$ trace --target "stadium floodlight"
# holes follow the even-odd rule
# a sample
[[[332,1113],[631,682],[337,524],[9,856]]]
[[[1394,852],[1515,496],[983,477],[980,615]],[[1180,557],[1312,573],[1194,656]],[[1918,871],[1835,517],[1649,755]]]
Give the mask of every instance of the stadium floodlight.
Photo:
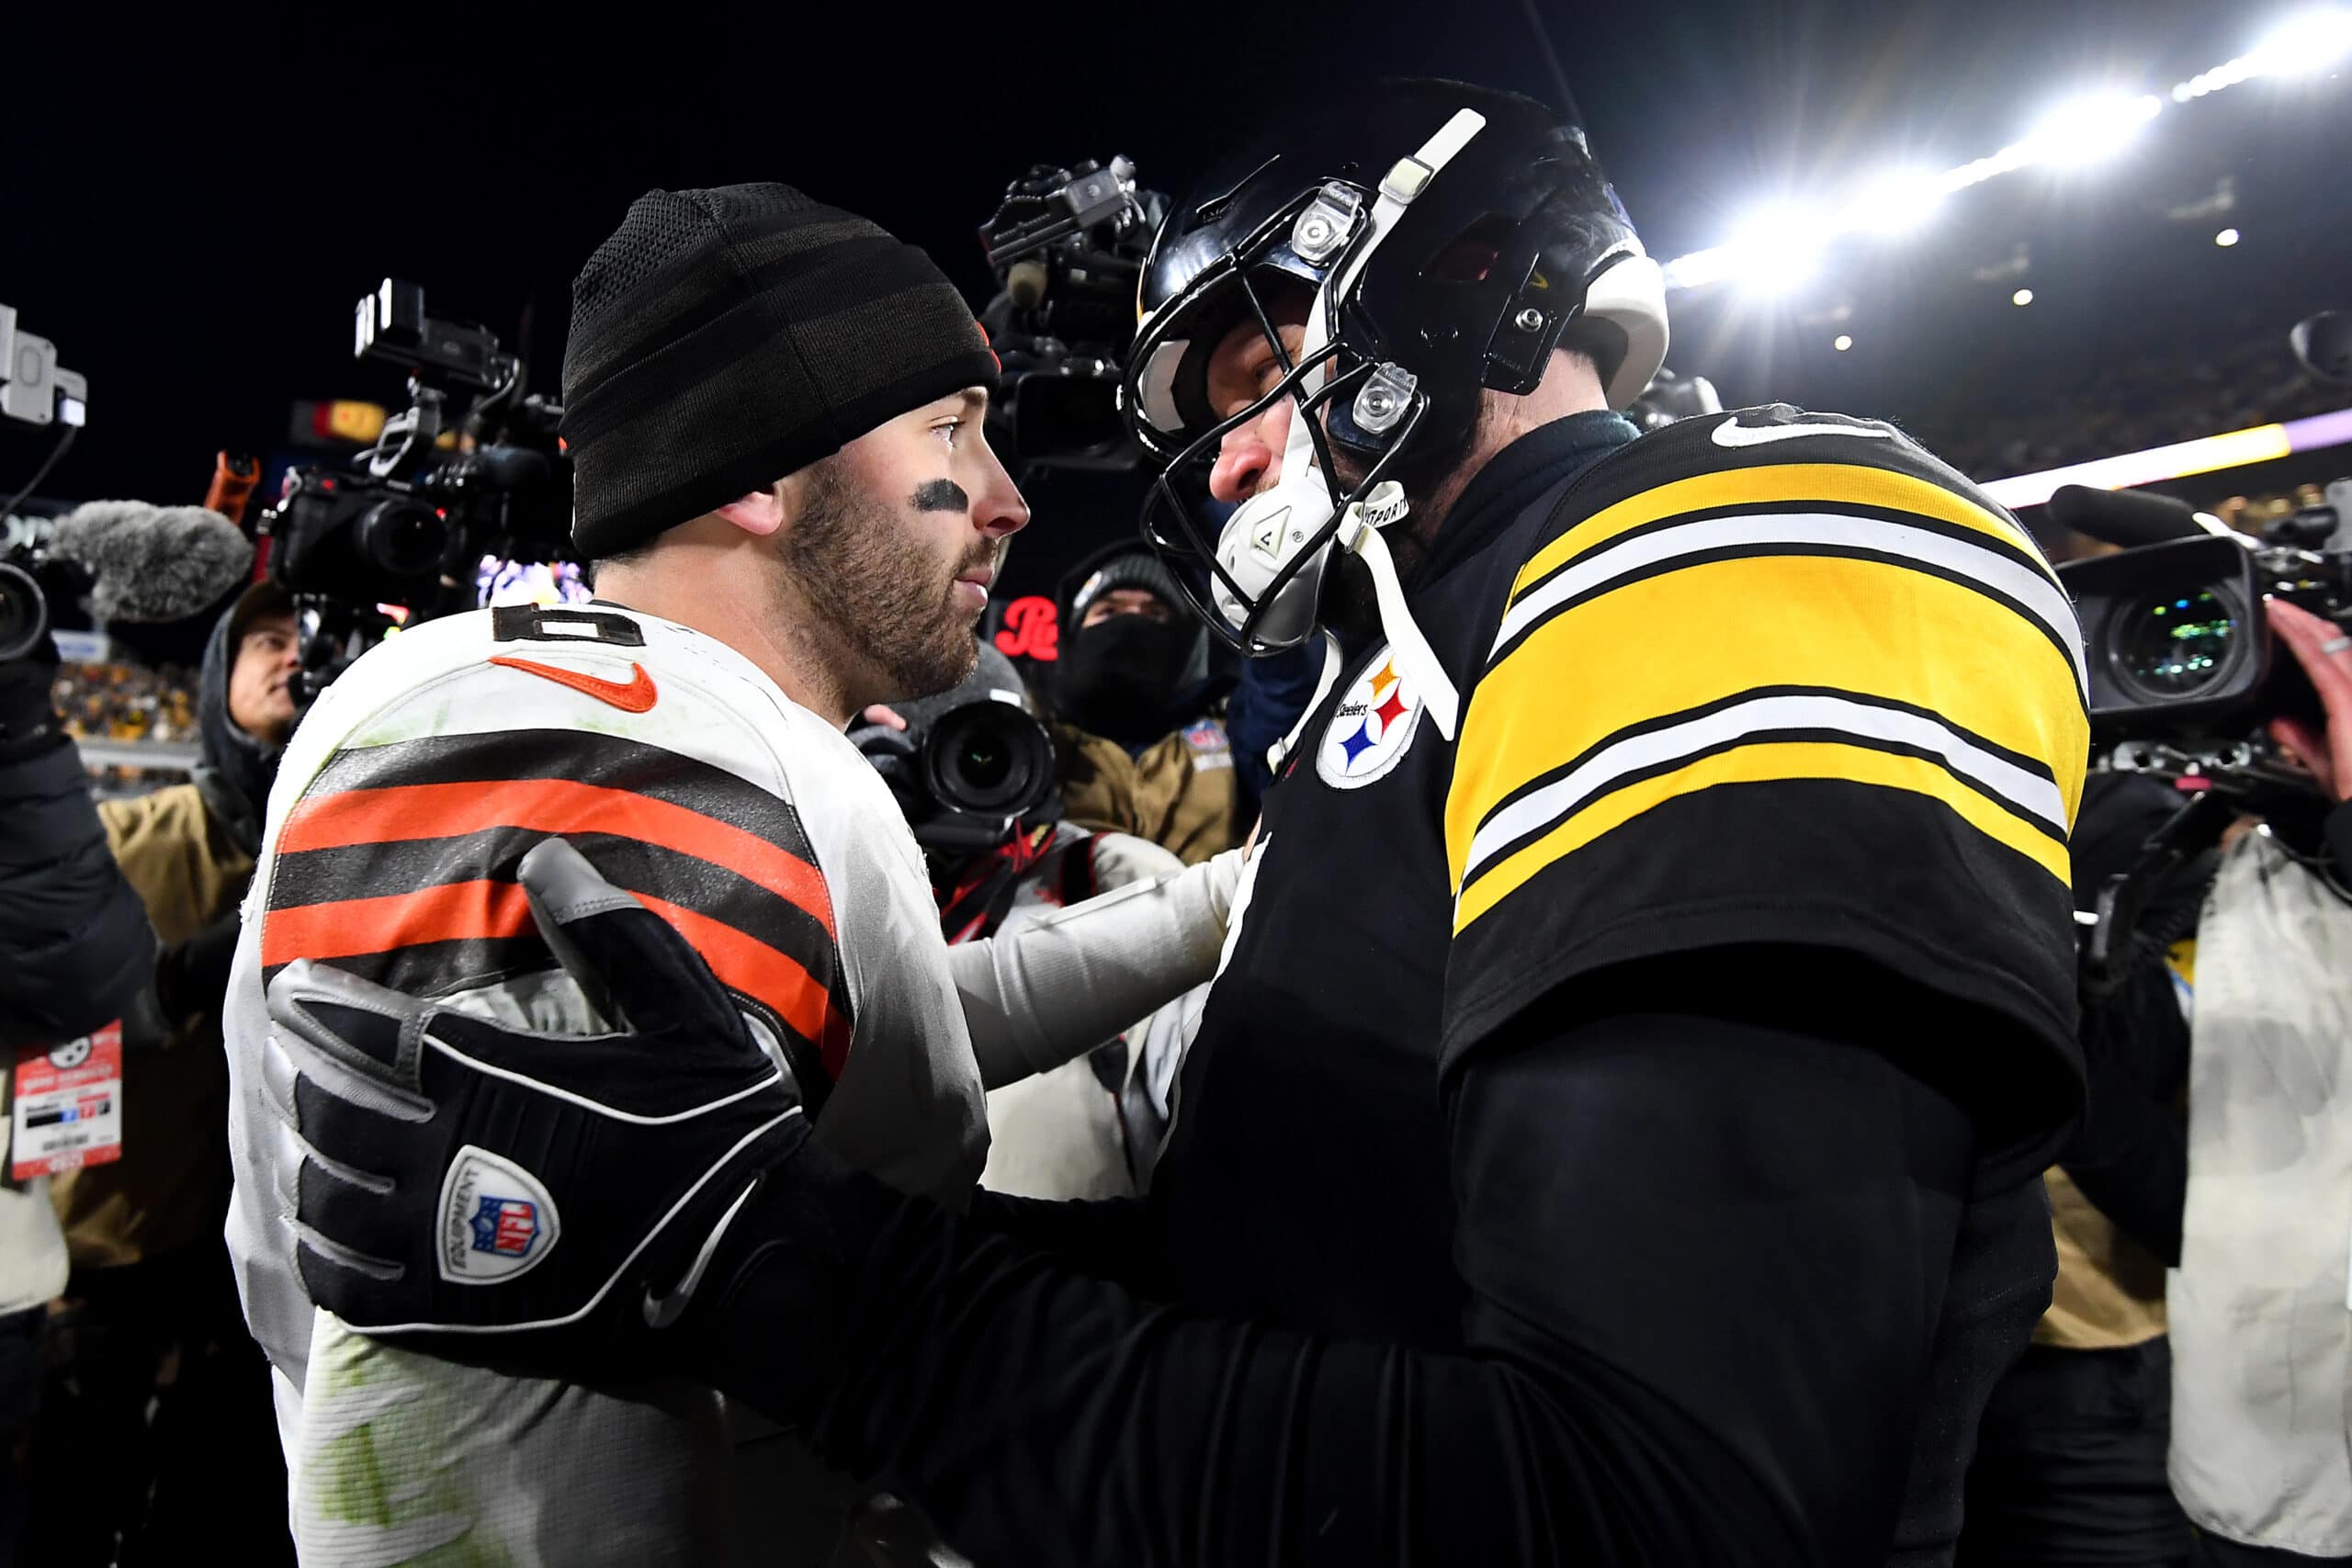
[[[1947,175],[1908,170],[1887,173],[1871,180],[1838,216],[1835,226],[1841,231],[1860,231],[1885,238],[1898,237],[1917,231],[1933,219],[1945,199]]]
[[[1759,209],[1736,228],[1728,251],[1727,273],[1745,288],[1768,295],[1785,295],[1802,287],[1816,271],[1830,228],[1813,209],[1788,202]]]
[[[1749,233],[1746,249],[1738,243],[1695,252],[1665,263],[1666,287],[1678,292],[1736,278],[1786,288],[1808,276],[1825,245],[1839,235],[1861,232],[1899,234],[1935,213],[1939,199],[2029,166],[2066,166],[2091,164],[2129,145],[2168,101],[2155,94],[2107,92],[2070,102],[2018,141],[1933,177],[1900,176],[1900,186],[1871,186],[1812,231],[1805,243]],[[2318,76],[2352,56],[2352,4],[2335,0],[2288,13],[2247,52],[2172,85],[2169,102],[2183,105],[2255,79]]]
[[[2030,162],[2064,167],[2081,166],[2110,157],[2129,145],[2146,123],[2160,112],[2164,102],[2154,95],[2097,94],[2064,105],[2039,122],[2021,145],[2030,150]]]
[[[2352,6],[2324,4],[2292,12],[2263,36],[2247,57],[2257,73],[2289,77],[2315,75],[2329,69],[2352,52]]]

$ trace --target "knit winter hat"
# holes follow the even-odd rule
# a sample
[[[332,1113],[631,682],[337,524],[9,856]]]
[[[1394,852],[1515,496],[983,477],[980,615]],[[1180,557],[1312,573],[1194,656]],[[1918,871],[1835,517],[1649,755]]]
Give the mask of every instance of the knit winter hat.
[[[1173,615],[1184,615],[1188,601],[1170,570],[1151,548],[1139,544],[1100,554],[1088,563],[1092,569],[1073,593],[1069,618],[1073,631],[1091,604],[1103,593],[1114,589],[1138,589],[1149,592],[1163,602]]]
[[[970,309],[929,257],[865,220],[821,204],[782,184],[765,183],[674,192],[653,189],[639,198],[576,277],[564,375],[563,436],[576,468],[575,544],[590,559],[612,556],[808,465],[889,419],[967,386],[995,387],[999,367]]]

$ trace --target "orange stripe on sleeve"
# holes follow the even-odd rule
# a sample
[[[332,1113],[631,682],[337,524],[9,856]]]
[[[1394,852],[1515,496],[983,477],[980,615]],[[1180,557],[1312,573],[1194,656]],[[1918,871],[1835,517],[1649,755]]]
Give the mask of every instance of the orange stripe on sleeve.
[[[322,961],[377,953],[434,942],[514,937],[535,930],[525,890],[515,883],[479,880],[432,886],[413,892],[271,909],[264,919],[262,965],[270,969],[300,958]]]
[[[837,1079],[845,1063],[849,1035],[828,991],[793,957],[728,925],[650,895],[639,894],[639,901],[675,928],[700,954],[723,984],[766,1004],[801,1037],[818,1045],[827,1073]]]
[[[345,791],[304,801],[291,813],[275,846],[281,854],[363,843],[457,836],[494,828],[514,828],[554,834],[603,833],[637,840],[729,868],[815,917],[831,938],[836,931],[828,890],[817,868],[753,833],[669,802],[614,788],[551,779],[476,784],[419,784]]]
[[[481,880],[434,886],[409,893],[273,909],[265,918],[261,963],[268,969],[302,958],[325,961],[443,941],[508,938],[536,932],[525,890],[516,884]],[[817,1044],[827,1071],[837,1078],[848,1054],[849,1031],[826,988],[794,957],[718,920],[650,895],[638,894],[640,902],[673,926],[700,953],[722,983],[767,1005],[803,1038]]]

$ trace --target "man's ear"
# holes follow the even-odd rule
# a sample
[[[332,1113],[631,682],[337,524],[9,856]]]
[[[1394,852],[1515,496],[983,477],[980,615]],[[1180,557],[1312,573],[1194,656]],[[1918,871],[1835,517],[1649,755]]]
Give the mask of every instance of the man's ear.
[[[772,536],[784,525],[787,515],[787,491],[791,481],[787,479],[764,491],[752,492],[715,509],[716,515],[755,537]]]

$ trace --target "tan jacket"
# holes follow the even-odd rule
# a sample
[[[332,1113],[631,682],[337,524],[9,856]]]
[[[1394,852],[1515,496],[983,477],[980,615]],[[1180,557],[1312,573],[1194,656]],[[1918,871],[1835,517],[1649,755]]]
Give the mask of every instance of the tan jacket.
[[[193,1243],[217,1241],[228,1198],[230,1171],[225,1147],[228,1080],[218,1008],[194,1018],[163,1050],[135,1054],[124,1066],[122,1158],[54,1177],[51,1193],[74,1269],[119,1267]],[[103,802],[98,808],[117,863],[145,906],[159,940],[167,944],[188,939],[240,899],[255,863],[213,818],[193,784],[170,786],[137,799]]]
[[[2123,1233],[2086,1198],[2063,1170],[2052,1166],[2045,1174],[2059,1267],[2052,1303],[2033,1333],[2034,1343],[2069,1349],[2107,1349],[2134,1346],[2165,1334],[2165,1269],[2157,1258]]]
[[[1207,717],[1159,739],[1132,759],[1119,743],[1059,724],[1052,727],[1065,817],[1070,823],[1094,831],[1125,833],[1168,849],[1188,865],[1197,864],[1242,841],[1250,824],[1238,822],[1238,792],[1230,743],[1220,722]]]

